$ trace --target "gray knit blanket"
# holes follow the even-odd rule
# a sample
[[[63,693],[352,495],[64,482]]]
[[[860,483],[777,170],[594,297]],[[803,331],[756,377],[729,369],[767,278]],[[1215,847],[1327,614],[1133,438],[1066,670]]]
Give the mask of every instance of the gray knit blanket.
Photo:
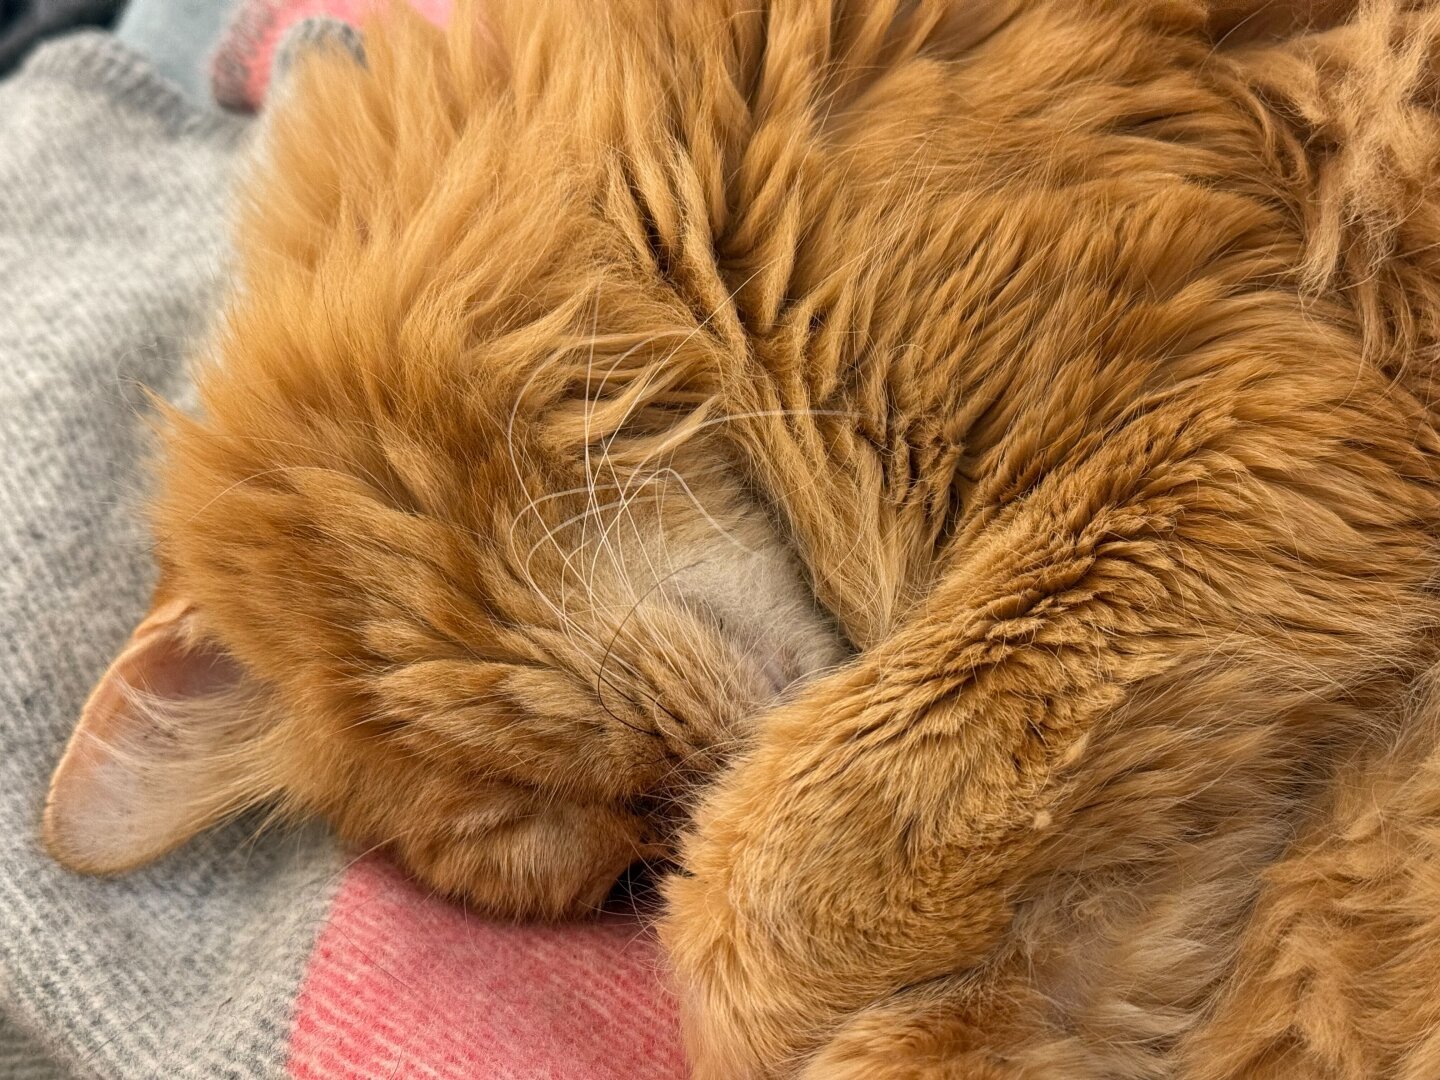
[[[138,507],[145,485],[144,387],[183,401],[186,346],[202,334],[223,282],[227,186],[249,138],[239,121],[196,110],[133,54],[103,32],[86,32],[49,44],[0,87],[0,1078],[449,1077],[671,1080],[685,1073],[650,937],[621,918],[576,927],[534,928],[489,925],[416,889],[378,856],[352,860],[319,826],[256,838],[247,820],[209,833],[152,867],[116,880],[78,877],[53,864],[36,844],[38,820],[48,779],[86,695],[145,609],[152,570]]]

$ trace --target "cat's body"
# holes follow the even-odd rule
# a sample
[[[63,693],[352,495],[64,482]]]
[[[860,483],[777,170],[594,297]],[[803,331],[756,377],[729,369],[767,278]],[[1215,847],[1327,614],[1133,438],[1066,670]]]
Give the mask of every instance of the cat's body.
[[[448,36],[398,14],[372,33],[366,71],[339,57],[310,64],[278,122],[239,234],[241,278],[202,384],[203,419],[168,423],[155,520],[164,580],[155,613],[101,687],[55,785],[48,838],[69,863],[107,870],[153,855],[229,809],[265,800],[328,817],[354,843],[386,843],[421,879],[496,913],[559,915],[591,907],[627,862],[672,851],[676,823],[690,819],[664,925],[700,1075],[711,1077],[1424,1077],[1440,1075],[1440,891],[1434,666],[1440,461],[1430,386],[1440,304],[1440,213],[1428,184],[1440,137],[1429,103],[1433,13],[1375,7],[1353,26],[1243,45],[1216,30],[1245,4],[1080,2],[571,4],[553,0],[462,10]]]

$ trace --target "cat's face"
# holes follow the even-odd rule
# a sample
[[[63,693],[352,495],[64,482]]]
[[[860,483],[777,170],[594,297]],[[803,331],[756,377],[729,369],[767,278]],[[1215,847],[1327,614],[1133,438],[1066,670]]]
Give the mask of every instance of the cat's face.
[[[604,423],[615,358],[569,357],[588,368],[589,393],[544,389],[545,363],[504,365],[506,348],[543,356],[565,348],[563,339],[499,343],[449,356],[411,355],[402,344],[364,358],[350,341],[320,333],[300,337],[271,307],[237,303],[202,381],[204,420],[172,419],[163,436],[162,490],[154,510],[164,575],[157,607],[126,668],[102,685],[97,737],[116,731],[114,762],[78,741],[60,778],[88,796],[54,803],[50,843],[67,861],[103,868],[151,853],[115,837],[129,797],[136,818],[172,808],[139,844],[159,848],[225,808],[263,797],[328,817],[355,844],[386,844],[431,885],[501,912],[553,915],[594,906],[630,862],[664,854],[696,783],[714,773],[754,717],[806,676],[841,659],[843,648],[778,530],[742,488],[715,440],[602,435],[584,429]],[[115,783],[128,744],[141,744],[134,776]],[[662,346],[639,337],[621,352]]]
[[[357,220],[296,222],[298,188],[281,193],[269,181],[307,176],[305,131],[281,126],[240,237],[238,285],[198,366],[200,419],[166,415],[152,513],[161,573],[153,609],[94,693],[53,787],[45,836],[66,864],[103,872],[149,860],[228,812],[258,803],[328,819],[354,845],[385,846],[429,885],[498,913],[554,916],[594,907],[631,862],[666,855],[698,784],[715,773],[755,717],[807,676],[844,658],[846,645],[811,590],[782,530],[748,490],[693,385],[656,394],[654,384],[706,363],[704,343],[660,305],[618,291],[587,267],[604,261],[606,238],[576,223],[573,207],[502,206],[489,229],[505,229],[510,213],[559,236],[568,270],[515,250],[476,249],[485,226],[443,237],[457,222],[400,220],[406,210],[374,205]],[[382,251],[416,226],[457,257],[449,277],[422,254],[410,271]],[[549,317],[525,319],[520,311],[552,301]]]

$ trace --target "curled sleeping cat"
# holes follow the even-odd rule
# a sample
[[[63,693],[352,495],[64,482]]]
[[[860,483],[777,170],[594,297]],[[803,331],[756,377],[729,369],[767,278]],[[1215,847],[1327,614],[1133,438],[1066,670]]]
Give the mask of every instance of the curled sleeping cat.
[[[1434,81],[1440,22],[1429,4],[1210,5],[1186,0],[548,1],[461,6],[447,32],[398,10],[369,28],[366,67],[326,53],[302,64],[238,221],[238,281],[199,373],[200,415],[163,411],[153,518],[161,576],[153,609],[97,688],[53,783],[45,838],[64,863],[97,873],[135,866],[243,807],[325,817],[351,843],[385,846],[423,882],[498,916],[558,918],[591,910],[630,862],[674,857],[662,925],[698,1077],[1440,1077],[1440,755],[1430,673],[1437,658],[1437,418],[1430,383],[1440,309]]]

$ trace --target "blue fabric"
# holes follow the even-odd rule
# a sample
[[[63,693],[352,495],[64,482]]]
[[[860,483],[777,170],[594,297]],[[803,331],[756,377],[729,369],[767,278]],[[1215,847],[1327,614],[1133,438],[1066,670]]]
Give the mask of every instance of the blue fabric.
[[[121,41],[148,59],[154,68],[178,86],[192,103],[210,106],[212,102],[209,68],[217,44],[238,5],[238,0],[130,0],[115,30]]]

